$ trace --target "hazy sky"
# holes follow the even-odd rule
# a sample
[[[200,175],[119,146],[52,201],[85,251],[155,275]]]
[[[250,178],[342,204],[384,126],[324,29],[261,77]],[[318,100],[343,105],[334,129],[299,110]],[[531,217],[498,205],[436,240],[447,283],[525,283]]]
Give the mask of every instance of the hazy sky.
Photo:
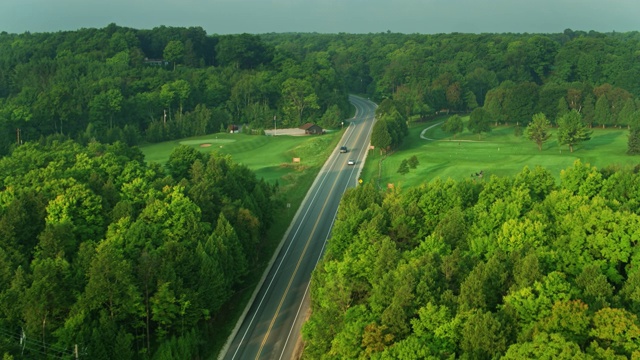
[[[544,33],[561,32],[565,29],[606,32],[640,30],[640,0],[99,0],[0,0],[0,30],[12,33],[33,32],[51,32],[84,28],[101,28],[111,23],[137,29],[150,29],[161,25],[186,27],[200,26],[209,34],[267,33],[272,32],[367,33],[390,32],[431,34],[456,32],[477,33],[489,32]]]

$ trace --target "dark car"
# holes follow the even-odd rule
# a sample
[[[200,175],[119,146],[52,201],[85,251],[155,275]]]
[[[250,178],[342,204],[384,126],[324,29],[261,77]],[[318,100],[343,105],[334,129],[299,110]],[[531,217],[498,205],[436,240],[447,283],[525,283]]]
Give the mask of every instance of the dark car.
[[[340,153],[347,153],[348,151],[346,146],[341,146],[340,149]]]

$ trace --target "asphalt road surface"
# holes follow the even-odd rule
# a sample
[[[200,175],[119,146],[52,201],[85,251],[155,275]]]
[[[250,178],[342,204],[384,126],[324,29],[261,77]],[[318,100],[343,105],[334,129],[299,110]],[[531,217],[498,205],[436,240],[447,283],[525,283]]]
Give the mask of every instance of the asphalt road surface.
[[[309,301],[309,284],[312,272],[322,255],[326,241],[329,237],[341,197],[347,188],[357,186],[360,169],[366,157],[370,135],[374,120],[375,104],[363,98],[350,96],[350,100],[357,110],[354,118],[344,122],[344,126],[348,126],[341,142],[322,168],[297,212],[281,244],[264,275],[244,313],[220,354],[219,359],[294,359],[300,335],[300,330],[306,317]],[[340,153],[339,146],[347,146],[348,153]],[[355,161],[355,165],[347,165],[350,159]]]

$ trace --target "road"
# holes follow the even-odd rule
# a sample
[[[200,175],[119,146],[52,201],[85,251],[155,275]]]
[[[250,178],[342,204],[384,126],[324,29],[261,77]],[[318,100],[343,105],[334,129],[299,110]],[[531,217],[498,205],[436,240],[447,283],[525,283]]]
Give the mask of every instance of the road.
[[[312,272],[321,257],[335,218],[341,197],[347,188],[356,186],[360,169],[365,159],[374,118],[375,104],[363,98],[350,96],[350,100],[357,110],[354,118],[344,122],[347,129],[339,145],[324,165],[303,201],[272,260],[243,315],[220,354],[219,359],[293,359],[302,326],[308,309],[309,284]],[[339,153],[339,147],[345,145],[350,150],[346,153]],[[355,160],[355,165],[346,165],[349,159]]]

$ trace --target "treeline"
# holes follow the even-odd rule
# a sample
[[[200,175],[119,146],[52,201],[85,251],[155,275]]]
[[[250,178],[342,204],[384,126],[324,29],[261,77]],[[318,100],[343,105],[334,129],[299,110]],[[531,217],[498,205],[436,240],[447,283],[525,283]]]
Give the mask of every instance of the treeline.
[[[93,138],[108,143],[119,140],[132,145],[144,140],[153,142],[226,130],[230,124],[248,124],[255,129],[296,126],[311,121],[327,128],[337,127],[349,111],[347,93],[367,94],[374,101],[393,100],[402,119],[410,121],[428,118],[442,112],[469,112],[480,107],[485,109],[495,123],[528,123],[534,114],[542,113],[553,122],[565,113],[576,109],[589,126],[626,126],[640,107],[640,65],[636,54],[640,47],[639,32],[605,33],[566,30],[556,34],[440,34],[432,35],[383,33],[373,34],[315,34],[209,35],[201,28],[160,27],[149,30],[139,30],[111,24],[104,28],[52,33],[0,34],[0,151],[6,153],[13,144],[56,133],[68,135],[84,143]]]
[[[498,359],[569,358],[592,359],[635,358],[640,356],[640,263],[640,176],[637,169],[595,168],[578,161],[561,173],[559,185],[549,172],[541,168],[525,169],[515,176],[476,181],[437,180],[416,188],[382,193],[369,184],[348,191],[342,200],[325,256],[312,277],[312,315],[303,328],[305,343],[304,359]]]
[[[553,121],[560,115],[574,109],[582,113],[587,123],[593,125],[618,126],[627,124],[629,113],[639,109],[637,100],[640,95],[640,64],[637,60],[637,52],[640,48],[640,32],[604,33],[566,30],[561,34],[464,34],[408,35],[391,33],[359,35],[347,34],[328,35],[318,34],[266,34],[262,38],[277,49],[302,59],[308,52],[328,50],[333,63],[351,92],[365,93],[378,102],[389,97],[397,102],[402,115],[408,120],[427,118],[438,112],[469,112],[478,107],[484,107],[498,123],[528,123],[534,114],[542,112]]]
[[[40,142],[27,142],[0,160],[0,327],[0,354],[34,358],[130,359],[139,358],[196,358],[204,355],[202,332],[208,321],[217,317],[223,304],[242,286],[245,275],[263,254],[262,239],[273,220],[275,187],[257,179],[248,168],[233,163],[228,156],[201,153],[189,147],[179,147],[173,152],[165,170],[156,164],[146,164],[140,151],[118,142],[111,145],[92,142],[85,147],[71,141],[49,137]]]
[[[293,59],[261,40],[260,36],[247,34],[233,35],[207,35],[202,28],[157,27],[151,30],[137,30],[111,24],[104,28],[50,33],[0,34],[0,152],[7,154],[13,144],[35,140],[51,134],[65,134],[85,144],[92,139],[107,143],[119,140],[131,145],[144,141],[153,142],[223,131],[231,124],[247,124],[256,129],[274,127],[274,117],[280,127],[296,127],[310,120],[328,128],[337,127],[349,111],[346,88],[324,52],[313,52],[303,59]]]

